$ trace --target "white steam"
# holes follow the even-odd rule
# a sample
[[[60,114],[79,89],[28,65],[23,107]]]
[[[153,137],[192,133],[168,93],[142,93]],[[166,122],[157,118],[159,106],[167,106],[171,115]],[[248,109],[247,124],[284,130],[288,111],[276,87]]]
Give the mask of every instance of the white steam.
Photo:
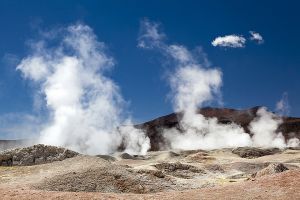
[[[282,122],[282,120],[277,116],[272,113],[268,112],[265,108],[260,108],[257,112],[257,117],[250,123],[249,127],[250,131],[254,134],[252,138],[254,147],[255,146],[268,147],[284,147],[286,144],[283,136],[282,133],[277,133],[276,135],[276,131],[278,127]]]
[[[288,93],[284,92],[286,93],[283,93],[282,97],[276,104],[276,111],[279,115],[284,116],[285,116],[289,115],[290,111],[290,107],[288,99]]]
[[[79,24],[68,27],[57,32],[52,39],[59,40],[58,44],[54,46],[50,46],[52,41],[43,40],[33,44],[33,53],[28,57],[23,59],[17,67],[22,73],[25,78],[30,79],[39,85],[41,92],[45,97],[46,105],[49,111],[49,121],[45,122],[47,127],[41,131],[40,143],[42,143],[67,147],[87,154],[108,153],[115,151],[125,139],[125,144],[126,150],[135,153],[144,153],[148,150],[149,144],[149,140],[143,132],[135,130],[133,126],[129,129],[116,129],[125,121],[122,116],[124,101],[120,93],[119,86],[103,73],[114,66],[114,60],[105,53],[105,44],[98,42],[91,28],[85,25]],[[62,38],[58,36],[63,34]]]
[[[281,121],[277,117],[263,108],[258,111],[258,117],[251,123],[250,128],[254,136],[252,138],[245,132],[243,128],[236,124],[219,124],[216,118],[206,118],[198,112],[199,107],[214,100],[220,101],[220,88],[222,84],[222,72],[216,68],[211,68],[204,63],[204,64],[198,62],[197,57],[200,55],[195,55],[185,47],[180,45],[168,45],[163,41],[165,34],[159,32],[159,24],[144,20],[141,24],[140,34],[138,41],[139,47],[149,49],[157,49],[174,63],[175,67],[174,72],[170,74],[168,80],[170,85],[173,98],[173,103],[174,111],[179,111],[183,112],[183,116],[180,122],[180,130],[174,128],[164,130],[164,137],[173,149],[209,149],[229,147],[248,146],[260,146],[267,147],[271,146],[282,147],[287,146],[281,133],[275,133]],[[237,47],[244,47],[245,38],[237,37],[228,37],[216,39],[216,45],[224,46],[225,43]],[[199,56],[205,57],[204,54]]]

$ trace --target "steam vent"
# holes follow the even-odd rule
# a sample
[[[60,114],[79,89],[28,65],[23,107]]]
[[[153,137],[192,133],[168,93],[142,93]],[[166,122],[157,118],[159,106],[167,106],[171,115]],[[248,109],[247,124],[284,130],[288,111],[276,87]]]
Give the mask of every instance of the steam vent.
[[[0,0],[0,200],[130,200],[134,199],[157,200],[300,200],[300,34],[300,1],[222,0],[206,1],[184,0],[111,0],[107,1],[85,0],[25,0]]]

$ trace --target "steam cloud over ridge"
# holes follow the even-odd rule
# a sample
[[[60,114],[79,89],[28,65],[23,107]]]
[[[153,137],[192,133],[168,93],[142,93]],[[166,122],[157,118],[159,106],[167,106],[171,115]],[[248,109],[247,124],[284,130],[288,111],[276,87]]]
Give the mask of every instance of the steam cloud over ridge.
[[[82,24],[76,24],[47,33],[41,40],[30,43],[32,51],[30,55],[22,59],[17,68],[22,74],[24,78],[30,80],[38,86],[34,96],[44,98],[38,102],[48,109],[49,120],[44,121],[40,135],[40,143],[62,146],[87,154],[105,154],[117,151],[120,146],[127,152],[133,154],[145,154],[150,147],[150,140],[143,130],[134,128],[129,117],[124,115],[126,101],[122,98],[119,86],[104,73],[114,66],[115,60],[106,53],[105,44],[99,41],[89,26]],[[155,49],[161,52],[175,67],[168,77],[168,82],[170,86],[174,111],[184,113],[178,128],[164,129],[163,135],[169,145],[165,148],[184,149],[207,149],[244,146],[283,147],[287,146],[299,146],[299,140],[294,138],[286,142],[280,133],[275,132],[283,121],[277,116],[262,108],[257,112],[258,116],[250,124],[249,129],[253,135],[252,137],[236,124],[219,124],[217,118],[206,118],[197,112],[200,107],[213,101],[221,102],[222,71],[218,68],[211,67],[205,53],[199,48],[195,51],[191,51],[182,45],[165,43],[166,35],[160,31],[160,25],[144,19],[141,23],[140,35],[138,39],[138,47],[146,49]]]
[[[236,124],[219,124],[216,118],[206,118],[202,115],[197,113],[198,108],[207,102],[218,100],[221,95],[220,90],[222,83],[222,73],[220,69],[210,67],[204,53],[200,51],[200,56],[205,62],[202,63],[197,60],[198,55],[194,54],[185,47],[181,45],[173,45],[166,44],[164,40],[165,34],[159,31],[159,24],[147,20],[141,22],[140,35],[138,39],[138,46],[145,49],[155,49],[160,51],[169,60],[175,65],[174,72],[170,74],[168,80],[173,98],[173,103],[174,111],[183,111],[183,117],[180,123],[180,131],[176,128],[169,129],[165,129],[163,134],[166,140],[170,143],[170,147],[165,148],[186,149],[208,149],[228,147],[248,146],[277,147],[283,147],[287,145],[281,133],[275,133],[282,120],[262,107],[258,112],[258,116],[250,125],[250,129],[254,136],[252,138],[245,132],[243,128]],[[246,39],[233,38],[237,47],[242,47]],[[293,138],[293,142],[287,143],[295,146],[299,145],[299,140]],[[228,38],[230,42],[232,38]]]
[[[105,75],[105,71],[111,69],[114,65],[114,59],[106,54],[104,43],[98,42],[96,37],[92,30],[89,26],[83,24],[70,25],[69,27],[51,32],[48,36],[39,41],[32,43],[32,52],[27,58],[26,56],[16,68],[22,72],[24,78],[31,80],[39,86],[40,91],[45,98],[46,107],[49,109],[50,120],[45,123],[45,127],[40,134],[40,142],[42,143],[67,147],[83,153],[93,154],[114,152],[123,143],[127,152],[145,154],[149,147],[149,138],[140,130],[136,130],[131,124],[130,119],[126,119],[123,115],[124,107],[125,102],[120,94],[120,90],[117,84]],[[119,125],[125,123],[129,124],[129,126],[123,127]],[[50,46],[54,41],[55,45]]]

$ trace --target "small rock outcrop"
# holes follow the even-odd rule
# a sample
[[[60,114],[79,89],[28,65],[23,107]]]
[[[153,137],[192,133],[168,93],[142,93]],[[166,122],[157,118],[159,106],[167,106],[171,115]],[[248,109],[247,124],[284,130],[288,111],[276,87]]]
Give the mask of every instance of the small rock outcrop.
[[[277,148],[271,148],[265,149],[253,147],[239,147],[232,150],[232,153],[236,154],[243,158],[250,158],[248,159],[260,157],[268,155],[271,155],[282,152],[281,151],[281,150]]]
[[[123,159],[134,159],[134,156],[131,155],[127,153],[123,153],[119,156]]]
[[[273,163],[271,164],[267,167],[257,172],[252,175],[253,179],[255,176],[255,178],[262,177],[262,176],[274,174],[283,172],[287,170],[289,170],[284,164],[280,163]]]
[[[200,174],[204,174],[206,173],[205,170],[202,169],[192,165],[185,164],[178,162],[174,162],[176,163],[163,163],[155,164],[154,167],[155,167],[159,170],[168,175],[174,176],[176,177],[188,179]]]
[[[96,155],[96,157],[98,157],[108,161],[113,162],[117,160],[115,157],[108,155]]]
[[[59,161],[64,160],[64,159],[73,157],[79,154],[79,153],[69,150],[64,148],[46,145],[40,144],[32,146],[23,148],[19,148],[11,150],[0,152],[0,166],[24,166],[40,164],[49,163],[55,161]]]

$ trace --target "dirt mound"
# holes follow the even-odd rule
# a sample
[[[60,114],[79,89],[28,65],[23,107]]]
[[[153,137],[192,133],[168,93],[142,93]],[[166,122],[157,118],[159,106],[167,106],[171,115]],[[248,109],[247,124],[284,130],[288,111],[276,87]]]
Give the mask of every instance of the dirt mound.
[[[212,172],[216,173],[220,172],[218,173],[224,173],[225,171],[221,165],[215,164],[207,164],[209,165],[205,165],[205,169]]]
[[[120,156],[120,158],[125,159],[135,159],[134,156],[131,155],[127,153],[122,153]]]
[[[281,163],[275,163],[271,164],[267,167],[258,172],[253,174],[252,177],[257,177],[255,178],[267,175],[269,175],[283,172],[284,171],[289,170],[286,166]]]
[[[183,164],[179,162],[175,162],[177,163],[161,163],[153,165],[158,169],[161,170],[165,173],[172,176],[182,178],[188,179],[193,177],[198,174],[203,174],[207,173],[202,169],[194,166],[193,165]]]
[[[15,165],[23,166],[40,164],[49,163],[55,161],[59,161],[76,156],[78,153],[67,149],[58,147],[40,144],[29,147],[13,149],[14,150],[8,150],[0,153],[0,166],[17,166]]]
[[[248,199],[282,200],[299,199],[300,177],[300,170],[289,170],[285,172],[259,178],[253,181],[245,181],[219,187],[215,187],[198,189],[193,189],[182,191],[161,192],[152,194],[123,194],[101,193],[77,192],[57,192],[41,191],[16,188],[0,188],[1,199],[10,200],[18,199],[23,200],[34,199],[38,200],[43,199],[63,199],[68,200],[79,199],[83,200],[98,199],[122,199],[127,200],[131,199],[158,200],[170,200],[185,199],[194,200],[233,199],[237,200]]]
[[[203,152],[197,152],[199,153],[192,154],[188,156],[187,155],[187,159],[195,162],[203,162],[215,160],[215,158],[211,156],[208,155],[210,154]]]
[[[269,165],[271,163],[258,163],[240,162],[233,162],[235,163],[225,164],[224,163],[223,168],[227,170],[233,170],[233,169],[244,173],[249,174],[255,173],[260,170],[261,170]]]
[[[108,161],[113,162],[117,160],[115,157],[108,155],[96,155],[96,157],[98,157]]]
[[[146,174],[150,174],[155,176],[159,178],[165,178],[165,175],[162,171],[158,170],[154,170],[140,169],[142,170],[138,170],[137,173]]]
[[[282,152],[281,151],[281,150],[277,148],[270,148],[266,149],[251,147],[239,147],[232,150],[232,153],[236,154],[243,158],[250,158],[248,159],[260,157],[268,155],[271,155]]]
[[[87,170],[82,172],[72,172],[57,176],[50,179],[47,179],[40,183],[34,186],[35,189],[39,189],[51,191],[68,191],[77,192],[81,191],[88,192],[97,192],[130,193],[144,193],[164,191],[168,188],[173,188],[172,183],[168,180],[164,179],[164,175],[158,173],[138,172],[115,165],[112,165],[96,169],[96,168]]]

